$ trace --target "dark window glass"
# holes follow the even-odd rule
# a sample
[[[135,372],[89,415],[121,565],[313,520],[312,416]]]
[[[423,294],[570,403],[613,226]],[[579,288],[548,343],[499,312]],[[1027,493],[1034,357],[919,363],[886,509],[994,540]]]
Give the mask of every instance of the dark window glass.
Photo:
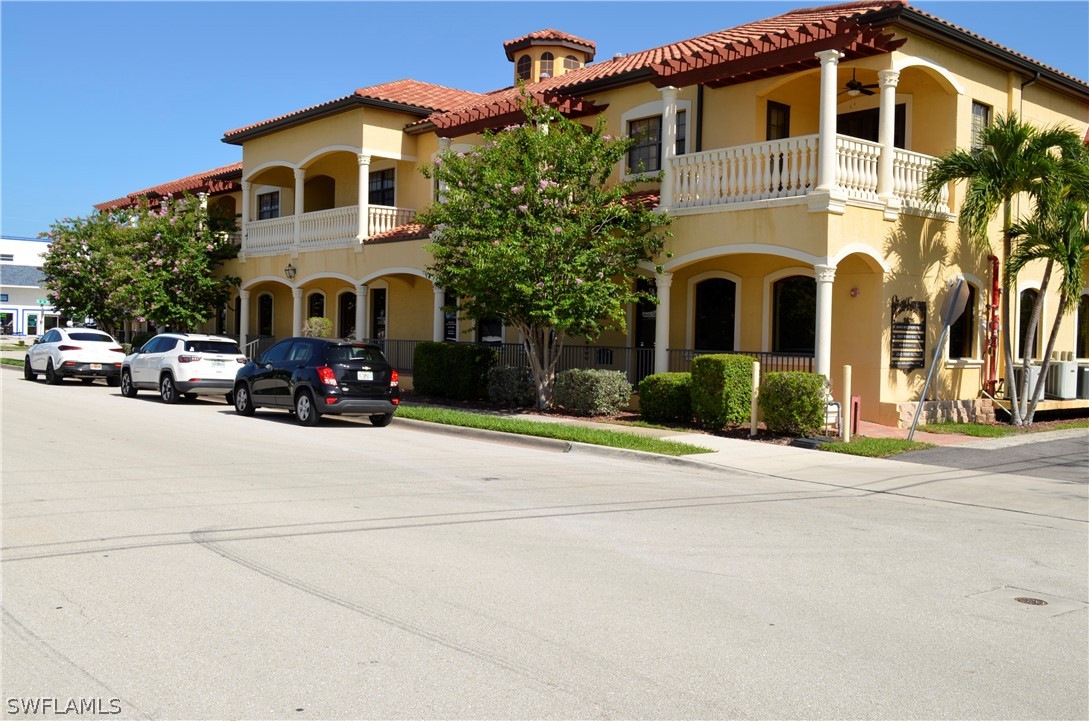
[[[280,217],[280,192],[276,191],[277,192],[265,193],[258,196],[258,219],[260,220],[277,218]]]
[[[355,322],[356,296],[354,292],[341,293],[338,299],[338,335],[342,338],[349,338],[354,336],[355,330]]]
[[[683,155],[686,151],[686,111],[681,110],[677,114],[677,128],[675,150],[675,155]]]
[[[991,124],[992,111],[991,107],[973,100],[972,113],[971,144],[972,150],[976,150],[982,147],[981,135],[984,129]]]
[[[792,276],[775,282],[773,286],[773,352],[812,354],[815,350],[816,290],[816,279],[805,276]]]
[[[657,304],[651,300],[641,298],[636,302],[635,335],[635,342],[637,347],[644,348],[653,348],[655,343],[656,321]],[[655,297],[657,292],[655,279],[639,276],[636,280],[637,291]]]
[[[531,69],[532,63],[531,58],[527,55],[522,55],[517,62],[517,77],[522,80],[529,80],[531,76]]]
[[[325,313],[325,300],[323,295],[319,293],[313,293],[308,297],[307,318],[319,317],[324,317]]]
[[[976,323],[976,287],[968,284],[969,293],[964,312],[950,327],[948,352],[949,358],[974,358],[974,342]]]
[[[629,135],[635,142],[628,152],[628,172],[657,172],[661,166],[660,144],[661,132],[661,116],[631,121],[629,125]]]
[[[444,340],[449,341],[458,341],[458,295],[445,290],[444,295]]]
[[[1031,315],[1039,296],[1038,291],[1034,289],[1027,289],[1020,292],[1020,298],[1018,338],[1019,339],[1018,346],[1019,357],[1024,358],[1026,351],[1026,336]],[[1035,349],[1030,349],[1030,355],[1035,358]],[[1040,335],[1038,326],[1036,334],[1037,343]]]
[[[1089,357],[1089,295],[1082,295],[1079,300],[1076,315],[1076,342],[1075,355],[1080,358],[1085,358]]]
[[[579,68],[579,61],[575,56],[571,55],[567,55],[564,59],[564,66],[565,70],[574,70]]]
[[[735,311],[736,284],[730,280],[719,278],[714,278],[697,283],[695,297],[694,342],[694,350],[734,351]]]
[[[767,105],[766,134],[766,140],[770,141],[775,140],[784,139],[789,137],[790,114],[790,106],[773,101],[769,101]]]
[[[376,339],[384,339],[386,336],[387,312],[387,298],[386,289],[375,289],[371,292],[372,320],[373,337]]]
[[[502,343],[502,339],[503,328],[501,321],[493,318],[482,318],[477,321],[477,341],[484,343]]]
[[[393,168],[370,173],[369,180],[369,198],[368,202],[372,205],[389,206],[393,207],[395,199],[394,191],[395,173]]]
[[[238,354],[239,350],[238,346],[232,342],[222,341],[187,341],[186,346],[186,351],[193,352],[227,354]]]
[[[376,348],[359,345],[331,345],[326,347],[325,352],[326,359],[330,362],[343,362],[355,360],[374,362],[385,362],[384,358]]]
[[[842,114],[837,117],[837,133],[873,142],[878,142],[879,136],[879,108],[875,108],[855,112]],[[895,106],[894,117],[894,146],[898,148],[905,148],[906,105],[899,104]]]
[[[540,78],[550,77],[553,75],[554,67],[554,57],[552,53],[546,52],[542,54],[540,64]]]
[[[258,300],[258,334],[262,336],[273,336],[273,297],[269,294],[262,294]]]
[[[261,358],[261,364],[280,362],[286,360],[293,343],[290,339],[273,345]]]

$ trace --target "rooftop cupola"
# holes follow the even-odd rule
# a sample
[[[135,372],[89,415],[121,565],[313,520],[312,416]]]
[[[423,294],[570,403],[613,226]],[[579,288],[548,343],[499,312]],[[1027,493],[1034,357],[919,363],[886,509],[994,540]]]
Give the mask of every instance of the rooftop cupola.
[[[515,64],[514,78],[516,82],[520,80],[529,84],[552,77],[557,77],[573,70],[577,70],[592,62],[596,51],[596,43],[553,29],[545,29],[503,43],[507,58]]]

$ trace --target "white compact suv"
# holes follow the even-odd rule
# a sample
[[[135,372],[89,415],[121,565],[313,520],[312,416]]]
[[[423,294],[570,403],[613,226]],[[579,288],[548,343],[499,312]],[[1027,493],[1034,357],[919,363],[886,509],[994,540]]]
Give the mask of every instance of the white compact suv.
[[[237,370],[247,362],[236,341],[227,337],[186,333],[166,333],[157,335],[146,342],[142,348],[125,357],[122,363],[120,384],[122,394],[127,397],[135,397],[140,389],[157,390],[164,403],[175,403],[183,396],[189,401],[199,395],[231,395]]]

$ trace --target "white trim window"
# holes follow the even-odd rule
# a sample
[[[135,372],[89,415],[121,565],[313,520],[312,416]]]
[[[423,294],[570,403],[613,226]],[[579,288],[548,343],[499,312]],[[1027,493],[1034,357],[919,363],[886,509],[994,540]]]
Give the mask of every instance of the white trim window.
[[[662,169],[662,139],[664,132],[662,125],[664,106],[662,101],[654,101],[633,108],[622,114],[621,121],[628,136],[634,138],[636,143],[630,150],[625,161],[624,174],[626,180],[641,173],[656,173]],[[689,117],[692,103],[687,100],[677,100],[677,142],[675,148],[676,156],[686,153],[687,119]]]
[[[258,220],[264,220],[278,218],[280,217],[280,191],[273,191],[266,193],[262,193],[257,196],[258,212]]]

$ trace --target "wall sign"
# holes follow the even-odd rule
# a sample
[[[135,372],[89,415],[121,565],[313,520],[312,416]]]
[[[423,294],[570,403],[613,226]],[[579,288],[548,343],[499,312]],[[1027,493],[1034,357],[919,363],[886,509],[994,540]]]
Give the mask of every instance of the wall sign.
[[[926,301],[914,301],[909,297],[902,299],[894,295],[891,300],[891,344],[890,367],[907,373],[925,366],[926,308]]]

